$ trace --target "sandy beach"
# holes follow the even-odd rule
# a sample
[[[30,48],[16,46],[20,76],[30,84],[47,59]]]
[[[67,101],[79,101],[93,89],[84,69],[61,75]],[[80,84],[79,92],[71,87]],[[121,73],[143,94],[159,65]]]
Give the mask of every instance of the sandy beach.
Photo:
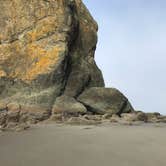
[[[117,166],[166,166],[166,144],[165,140],[166,136],[166,125],[150,125],[132,126],[112,125],[90,126],[76,126],[64,125],[48,124],[46,125],[37,125],[27,131],[19,132],[0,132],[0,165],[5,166],[78,166],[108,166],[112,165]]]

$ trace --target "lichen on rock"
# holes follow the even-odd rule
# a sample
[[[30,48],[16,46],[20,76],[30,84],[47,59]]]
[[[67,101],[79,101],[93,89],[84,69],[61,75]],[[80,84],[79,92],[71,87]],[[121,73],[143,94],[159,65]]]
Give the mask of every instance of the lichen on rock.
[[[105,93],[103,75],[95,63],[94,54],[96,49],[98,25],[89,12],[81,0],[33,0],[29,1],[25,0],[0,0],[0,86],[0,111],[9,111],[7,114],[11,113],[17,120],[18,123],[28,121],[35,123],[49,118],[53,111],[53,114],[59,114],[58,110],[81,113],[82,115],[91,112],[94,114],[99,114],[102,110],[102,114],[108,113],[107,107],[110,101],[109,109],[114,113],[120,114],[127,111],[129,112],[133,110],[126,97],[124,97],[118,90],[114,98],[111,92]],[[100,99],[100,90],[104,93],[101,95],[105,95],[99,103],[98,101],[98,105],[105,105],[107,100],[107,106],[104,106],[94,109],[93,104],[84,102],[80,96],[84,95],[86,90],[93,88],[94,87],[101,87],[99,92],[98,89],[91,93],[97,94]],[[115,102],[111,102],[119,95],[122,96]],[[6,117],[4,113],[0,116]],[[125,101],[125,108],[122,108]],[[90,100],[94,100],[93,96]],[[17,114],[17,118],[13,115]],[[2,119],[0,123],[4,122]],[[113,103],[116,105],[110,105]]]

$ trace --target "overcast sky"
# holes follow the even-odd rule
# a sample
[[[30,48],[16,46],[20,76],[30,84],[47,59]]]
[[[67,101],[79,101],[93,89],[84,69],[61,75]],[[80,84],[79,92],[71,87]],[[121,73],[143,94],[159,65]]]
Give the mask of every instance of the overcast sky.
[[[98,39],[98,44],[96,52],[96,61],[103,73],[105,81],[107,87],[115,87],[122,91],[130,100],[135,109],[147,112],[159,112],[166,115],[166,0],[83,0],[86,5],[97,22],[99,26]]]

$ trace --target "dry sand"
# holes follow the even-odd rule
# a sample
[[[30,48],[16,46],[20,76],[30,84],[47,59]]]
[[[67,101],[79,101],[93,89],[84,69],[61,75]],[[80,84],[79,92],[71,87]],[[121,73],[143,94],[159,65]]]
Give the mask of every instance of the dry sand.
[[[0,133],[0,166],[166,166],[166,125],[157,126],[153,125],[135,126],[108,125],[96,126],[67,126],[51,124],[46,125],[38,125],[27,131],[12,133]]]

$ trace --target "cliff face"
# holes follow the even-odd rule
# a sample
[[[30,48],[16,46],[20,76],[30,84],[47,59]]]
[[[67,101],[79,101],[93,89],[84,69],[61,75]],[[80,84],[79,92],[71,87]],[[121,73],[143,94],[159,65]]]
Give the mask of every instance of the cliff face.
[[[91,87],[104,87],[103,75],[96,65],[94,58],[94,54],[96,47],[98,26],[84,5],[81,0],[0,0],[0,83],[0,110],[16,110],[22,112],[33,112],[42,111],[48,115],[54,112],[73,110],[77,112],[86,112],[90,107],[83,104],[81,100],[78,102],[77,98],[87,89]],[[127,99],[125,98],[124,102],[126,103]],[[109,104],[108,106],[102,108],[109,108]]]
[[[79,95],[86,87],[95,86],[104,86],[104,82],[100,71],[97,67],[94,60],[94,55],[97,39],[97,25],[85,7],[80,0],[75,1],[69,0],[27,0],[0,0],[0,76],[1,80],[0,85],[0,94],[1,102],[17,102],[28,105],[39,105],[51,107],[56,97],[64,93],[68,95],[75,96]]]

